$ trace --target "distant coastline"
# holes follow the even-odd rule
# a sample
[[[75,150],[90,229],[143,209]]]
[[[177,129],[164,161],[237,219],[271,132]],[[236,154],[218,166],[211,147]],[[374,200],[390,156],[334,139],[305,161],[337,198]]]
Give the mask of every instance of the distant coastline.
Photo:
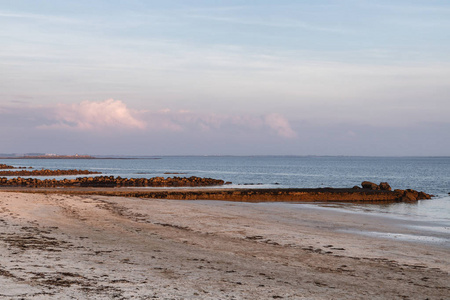
[[[107,156],[103,156],[81,155],[62,155],[48,154],[44,154],[42,155],[18,155],[4,156],[0,156],[0,159],[143,159],[141,158],[150,159],[160,159],[162,158],[156,157],[133,157]]]
[[[48,154],[45,154],[41,155],[32,155],[12,156],[4,156],[0,157],[0,159],[96,159],[96,157],[88,155],[77,155],[79,154],[73,155],[60,155]]]
[[[301,155],[275,155],[271,154],[263,155],[250,155],[246,154],[238,155],[231,155],[227,154],[221,155],[205,155],[195,154],[181,155],[183,154],[175,155],[125,155],[116,154],[112,155],[90,155],[86,154],[80,155],[77,154],[73,155],[47,154],[41,153],[0,153],[0,159],[161,159],[165,157],[209,157],[213,158],[222,157],[238,157],[261,158],[267,157],[302,158],[365,158],[369,159],[386,158],[392,158],[397,159],[406,158],[404,159],[413,158],[434,158],[438,159],[443,158],[449,158],[450,156],[429,156],[425,155],[419,156],[414,155],[408,156],[409,155],[401,156],[393,156],[389,155],[383,156],[359,155],[307,155],[309,154]]]

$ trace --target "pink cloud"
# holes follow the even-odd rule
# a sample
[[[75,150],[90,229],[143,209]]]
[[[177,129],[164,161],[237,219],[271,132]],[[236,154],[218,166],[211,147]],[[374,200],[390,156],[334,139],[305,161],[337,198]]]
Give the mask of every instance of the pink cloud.
[[[297,137],[296,133],[291,127],[288,120],[279,114],[271,114],[264,116],[240,115],[233,115],[210,113],[196,113],[189,111],[181,111],[173,112],[167,109],[154,113],[149,112],[147,120],[154,120],[149,122],[149,128],[160,129],[166,129],[174,131],[196,130],[205,131],[218,131],[222,129],[231,127],[248,130],[262,130],[267,129],[279,136],[290,139]]]
[[[273,130],[280,136],[287,138],[293,138],[297,137],[297,136],[296,132],[292,129],[287,119],[282,116],[278,114],[270,114],[265,116],[264,120],[266,125]]]
[[[54,108],[48,110],[48,120],[50,124],[37,126],[41,129],[65,129],[90,130],[129,129],[141,129],[146,131],[191,132],[231,132],[235,131],[252,133],[268,131],[273,134],[281,137],[291,139],[297,137],[296,133],[291,127],[288,120],[280,114],[270,114],[263,116],[256,116],[248,114],[236,115],[212,113],[199,113],[187,110],[178,110],[162,109],[155,111],[138,111],[128,108],[125,103],[119,100],[108,99],[103,101],[84,101],[74,104],[59,104]]]
[[[115,127],[118,128],[145,129],[146,123],[136,117],[137,113],[127,108],[127,106],[122,101],[118,100],[109,99],[107,100],[97,102],[93,101],[85,101],[75,104],[60,104],[57,106],[54,119],[60,123],[49,126],[54,128],[59,127],[71,128],[83,130],[100,129]]]

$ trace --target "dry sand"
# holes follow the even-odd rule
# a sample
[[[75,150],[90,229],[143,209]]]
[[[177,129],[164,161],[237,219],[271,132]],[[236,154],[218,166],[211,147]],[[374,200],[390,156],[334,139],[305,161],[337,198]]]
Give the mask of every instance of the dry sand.
[[[0,192],[0,299],[450,299],[450,249],[438,245],[414,243],[370,237],[341,231],[347,229],[388,232],[391,224],[381,218],[334,212],[306,207],[302,209],[292,209],[287,205],[277,205],[204,201],[184,201],[88,196],[30,194]]]

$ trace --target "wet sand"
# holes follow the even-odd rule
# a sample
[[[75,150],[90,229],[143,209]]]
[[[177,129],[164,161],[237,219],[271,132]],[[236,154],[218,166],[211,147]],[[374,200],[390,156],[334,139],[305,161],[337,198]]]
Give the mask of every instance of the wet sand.
[[[450,250],[435,244],[416,243],[356,234],[350,231],[358,229],[370,232],[376,229],[389,232],[390,221],[372,216],[342,213],[309,207],[292,209],[287,205],[277,205],[215,201],[181,201],[114,197],[0,192],[0,299],[282,299],[446,299],[450,293]]]

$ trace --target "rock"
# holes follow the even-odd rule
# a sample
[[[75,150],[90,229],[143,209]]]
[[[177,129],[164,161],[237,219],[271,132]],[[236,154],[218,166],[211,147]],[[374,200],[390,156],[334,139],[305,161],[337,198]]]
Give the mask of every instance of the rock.
[[[4,164],[0,164],[0,169],[17,169],[13,166],[12,166]]]
[[[367,189],[374,190],[378,190],[381,188],[378,185],[372,182],[365,181],[361,183],[362,188]]]
[[[432,199],[431,198],[432,196],[423,192],[419,192],[418,195],[418,200]]]
[[[397,189],[393,192],[398,194],[398,201],[403,202],[411,203],[413,202],[417,202],[418,200],[422,200],[431,199],[432,195],[423,192],[419,192],[411,189],[403,190],[402,190]]]
[[[392,190],[390,186],[387,182],[382,182],[379,184],[379,188],[382,190],[390,191]]]
[[[417,195],[414,193],[407,190],[404,194],[402,198],[401,197],[402,202],[415,202],[419,199],[417,199],[418,193]]]
[[[21,177],[9,179],[5,177],[0,178],[0,185],[9,186],[25,186],[42,187],[69,186],[92,187],[105,187],[128,186],[135,186],[139,187],[150,186],[158,187],[179,186],[206,186],[223,185],[225,181],[209,178],[202,178],[198,177],[182,178],[181,177],[167,178],[158,177],[149,179],[143,178],[123,178],[111,176],[99,176],[97,177],[80,177],[71,180],[67,179],[58,180],[54,179],[46,179],[42,180],[34,178],[21,178]]]
[[[86,170],[54,170],[42,169],[40,170],[35,170],[31,171],[27,170],[13,171],[0,171],[0,175],[5,176],[54,176],[73,175],[77,175],[98,174],[102,174],[99,172],[94,172]],[[0,168],[1,170],[1,165]]]
[[[407,189],[406,192],[408,194],[410,194],[417,199],[419,195],[419,192],[411,189]]]
[[[361,189],[361,187],[357,186],[353,186],[352,190],[353,189]]]

